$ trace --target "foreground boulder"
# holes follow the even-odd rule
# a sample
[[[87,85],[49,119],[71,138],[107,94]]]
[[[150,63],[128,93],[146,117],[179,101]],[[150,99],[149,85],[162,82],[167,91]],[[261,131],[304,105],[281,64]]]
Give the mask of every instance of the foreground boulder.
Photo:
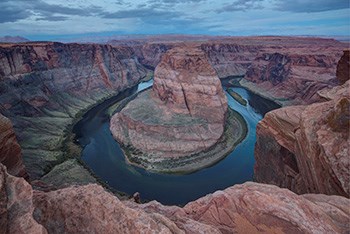
[[[126,154],[131,162],[153,170],[187,170],[188,161],[177,162],[177,167],[173,160],[187,160],[188,156],[205,151],[220,141],[224,133],[227,114],[227,100],[219,79],[207,59],[204,52],[194,47],[182,47],[170,50],[163,56],[160,63],[155,70],[154,83],[152,91],[147,91],[140,94],[111,119],[111,132],[115,138],[130,150],[126,150]],[[197,167],[207,166],[225,154],[217,152],[217,156],[211,155],[211,160],[206,161],[196,157]],[[231,134],[235,138],[239,139],[243,132],[238,120],[234,120],[234,129]]]
[[[155,201],[144,204],[139,204],[129,201],[121,201],[113,195],[105,191],[101,186],[94,184],[71,187],[49,192],[33,191],[31,187],[24,179],[8,175],[4,166],[0,164],[0,233],[141,233],[257,233],[261,232],[270,233],[346,233],[350,231],[348,222],[350,215],[347,208],[350,204],[350,200],[344,197],[309,194],[299,196],[288,190],[279,188],[275,186],[252,183],[247,183],[216,192],[189,203],[183,208],[175,206],[165,206]]]

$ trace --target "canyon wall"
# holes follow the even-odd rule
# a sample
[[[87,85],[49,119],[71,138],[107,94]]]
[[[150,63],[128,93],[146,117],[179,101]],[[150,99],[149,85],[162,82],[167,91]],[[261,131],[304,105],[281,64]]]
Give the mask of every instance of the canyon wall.
[[[106,45],[82,44],[65,44],[49,42],[35,43],[34,42],[14,45],[8,44],[0,45],[0,112],[13,122],[15,132],[22,149],[24,162],[32,179],[39,178],[50,170],[55,165],[63,161],[65,156],[62,148],[66,129],[78,115],[82,111],[106,98],[138,83],[147,73],[146,69],[138,62],[137,58],[132,57],[133,51],[124,47],[119,48]]]
[[[350,101],[349,86],[350,80],[342,85],[329,89],[322,90],[317,93],[321,99],[327,101],[304,106],[294,106],[283,108],[269,112],[261,122],[257,125],[257,140],[255,150],[256,165],[255,168],[255,178],[257,182],[274,184],[283,187],[288,188],[297,193],[320,193],[334,195],[350,196],[350,190],[348,180],[350,177],[349,166],[350,168],[349,150],[350,140],[349,136],[350,116]],[[339,68],[346,64],[349,70],[349,65],[343,58],[339,63]]]
[[[79,233],[83,232],[104,233],[208,233],[257,233],[261,232],[272,233],[349,233],[349,199],[342,197],[310,194],[306,195],[297,195],[288,190],[279,188],[275,186],[258,184],[249,182],[242,185],[237,185],[211,194],[189,203],[183,208],[175,206],[165,206],[155,201],[143,204],[138,204],[130,200],[122,201],[104,190],[101,186],[94,184],[82,186],[76,186],[49,192],[36,191],[22,178],[18,178],[8,174],[2,164],[0,164],[0,233]]]
[[[219,40],[208,37],[206,40],[198,41],[190,41],[182,43],[177,41],[158,41],[146,40],[130,45],[141,63],[151,68],[155,68],[160,61],[162,55],[171,48],[180,46],[192,45],[200,47],[206,54],[210,63],[220,78],[235,77],[240,81],[241,85],[262,96],[284,105],[308,104],[319,101],[317,91],[321,89],[333,87],[339,84],[336,80],[336,69],[337,63],[347,45],[332,39],[292,37],[245,37],[223,38]]]
[[[245,78],[241,83],[246,87],[283,105],[302,104],[309,104],[320,100],[317,91],[326,88],[338,85],[335,74],[336,68],[341,52],[322,50],[322,54],[311,50],[304,51],[299,53],[295,50],[287,50],[282,52],[263,53],[258,55],[254,60],[252,64],[248,69]]]

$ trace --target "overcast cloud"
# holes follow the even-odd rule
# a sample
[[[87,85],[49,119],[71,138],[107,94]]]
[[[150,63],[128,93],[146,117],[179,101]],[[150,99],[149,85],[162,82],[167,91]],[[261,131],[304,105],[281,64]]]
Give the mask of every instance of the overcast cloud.
[[[37,39],[63,38],[73,35],[80,35],[147,34],[161,34],[166,33],[228,35],[271,35],[275,34],[282,35],[349,35],[349,0],[204,0],[96,0],[79,0],[73,1],[51,0],[0,0],[0,36],[9,35],[19,35]]]

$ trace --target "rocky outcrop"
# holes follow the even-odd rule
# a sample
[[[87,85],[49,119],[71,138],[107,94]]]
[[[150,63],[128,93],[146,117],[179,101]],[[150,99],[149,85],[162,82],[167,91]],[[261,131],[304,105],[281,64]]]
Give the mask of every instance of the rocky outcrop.
[[[121,201],[98,185],[94,184],[82,186],[76,186],[49,192],[34,191],[24,179],[10,176],[0,163],[0,215],[0,231],[6,233],[80,233],[84,232],[101,233],[205,233],[257,233],[261,232],[272,233],[348,233],[350,229],[348,221],[350,214],[347,208],[350,204],[349,199],[343,197],[309,194],[301,196],[275,186],[250,183],[234,186],[227,189],[210,194],[188,204],[183,208],[175,206],[165,206],[155,201],[144,204],[138,204],[131,201]]]
[[[264,183],[269,183],[288,188],[297,193],[320,193],[350,197],[349,179],[350,177],[349,166],[350,168],[349,151],[350,140],[349,137],[349,129],[350,117],[349,112],[350,106],[349,85],[349,81],[341,87],[336,88],[337,92],[333,91],[323,97],[332,97],[332,100],[307,106],[296,106],[283,108],[269,112],[261,122],[257,125],[257,141],[255,149],[256,164],[255,169],[255,177],[256,181]],[[344,94],[340,96],[334,96],[334,93]]]
[[[4,164],[7,168],[8,172],[13,175],[26,178],[29,176],[26,171],[22,160],[21,149],[17,141],[13,128],[11,121],[7,118],[0,114],[0,163]]]
[[[12,176],[8,174],[4,166],[0,162],[0,233],[47,233],[46,229],[36,221],[33,217],[34,206],[33,203],[33,192],[32,188],[23,178],[19,178]]]
[[[163,56],[162,60],[155,70],[154,82],[152,91],[146,91],[133,100],[121,111],[113,116],[111,120],[111,131],[116,140],[128,147],[132,147],[140,156],[129,156],[129,161],[153,170],[158,170],[170,164],[174,164],[173,160],[179,159],[184,160],[189,156],[205,151],[214,145],[223,137],[227,108],[227,99],[222,89],[221,84],[215,72],[208,62],[206,56],[200,49],[193,47],[181,47],[170,50]],[[236,121],[237,131],[241,136],[242,128],[238,126],[240,121]],[[204,167],[197,157],[197,164],[199,168]],[[206,163],[213,163],[209,159]],[[182,166],[186,166],[186,163],[182,162]]]
[[[339,61],[337,65],[337,70],[336,74],[337,78],[338,79],[340,84],[344,84],[346,81],[350,79],[350,73],[349,69],[350,65],[350,52],[349,50],[345,50],[343,55]]]
[[[4,44],[0,46],[0,111],[13,122],[16,134],[23,153],[23,160],[32,179],[37,179],[48,172],[53,166],[63,161],[63,144],[66,127],[70,125],[75,117],[84,110],[102,100],[134,85],[146,75],[146,69],[132,56],[133,52],[130,48],[122,47],[112,47],[108,45],[82,44],[42,43],[34,43],[17,44],[19,45]]]

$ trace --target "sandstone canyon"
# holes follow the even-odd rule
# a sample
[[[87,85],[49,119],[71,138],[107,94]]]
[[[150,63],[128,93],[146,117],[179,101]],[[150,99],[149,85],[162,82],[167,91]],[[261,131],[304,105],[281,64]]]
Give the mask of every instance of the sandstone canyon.
[[[87,44],[47,42],[2,43],[0,49],[0,233],[254,233],[350,233],[349,145],[350,107],[349,82],[349,56],[348,45],[332,39],[289,37],[205,37],[187,39],[159,37],[132,41],[111,41],[107,44]],[[254,182],[247,182],[224,188],[180,206],[168,206],[155,201],[140,203],[140,199],[116,192],[90,169],[81,158],[85,142],[79,146],[72,129],[88,110],[133,87],[154,73],[153,87],[130,96],[117,103],[117,109],[105,131],[122,143],[126,158],[133,164],[137,164],[151,171],[192,172],[194,163],[199,168],[203,168],[225,157],[245,135],[245,119],[227,106],[228,98],[219,80],[225,80],[281,104],[282,108],[267,113],[256,129]],[[132,169],[133,174],[139,173],[138,169]],[[186,193],[186,189],[177,193]]]

